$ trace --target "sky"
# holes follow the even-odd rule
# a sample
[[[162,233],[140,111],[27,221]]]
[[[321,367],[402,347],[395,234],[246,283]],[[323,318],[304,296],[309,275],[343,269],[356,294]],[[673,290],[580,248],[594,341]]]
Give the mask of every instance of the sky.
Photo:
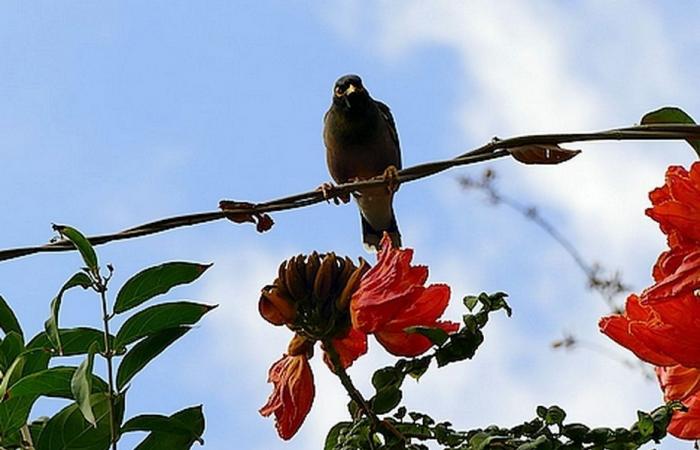
[[[493,138],[533,133],[596,130],[635,124],[647,112],[670,104],[700,118],[698,12],[698,1],[432,1],[157,1],[47,2],[6,1],[0,4],[0,208],[3,214],[0,248],[46,243],[52,236],[51,223],[72,224],[88,234],[111,232],[167,216],[213,210],[222,198],[256,202],[313,189],[328,180],[321,134],[323,113],[329,107],[334,80],[345,73],[359,73],[372,95],[390,105],[397,123],[405,166],[458,155]],[[461,318],[461,297],[480,292],[507,291],[514,317],[498,317],[486,328],[486,340],[474,360],[437,370],[405,386],[405,405],[466,428],[492,424],[513,425],[533,417],[537,404],[560,404],[573,420],[601,426],[631,425],[638,409],[650,410],[662,402],[658,387],[614,358],[631,358],[597,331],[597,320],[608,312],[564,250],[533,224],[506,209],[489,205],[482,195],[459,188],[458,176],[478,177],[486,167],[496,171],[499,191],[533,206],[573,242],[586,259],[623,273],[624,280],[638,292],[650,283],[650,267],[666,243],[654,222],[644,216],[648,191],[661,184],[668,164],[690,165],[695,154],[681,142],[573,143],[583,153],[563,166],[526,167],[510,159],[452,170],[402,187],[394,202],[405,245],[415,249],[415,262],[430,266],[430,281],[450,284],[454,296],[447,317]],[[260,288],[274,279],[279,262],[293,255],[317,250],[364,258],[356,206],[320,205],[273,215],[276,227],[261,236],[250,226],[219,222],[98,247],[100,260],[115,265],[114,287],[142,268],[172,260],[215,263],[194,285],[176,289],[163,299],[200,301],[221,306],[139,375],[130,388],[126,414],[169,413],[202,402],[207,420],[204,449],[320,449],[327,429],[345,416],[346,395],[318,357],[312,361],[317,387],[316,403],[298,435],[286,444],[277,438],[272,421],[257,415],[272,387],[266,383],[267,369],[284,351],[291,332],[269,326],[256,313]],[[81,263],[75,253],[37,255],[0,263],[0,294],[14,307],[28,335],[41,331],[52,296]],[[99,326],[99,306],[94,296],[72,292],[63,300],[62,326]],[[370,352],[349,369],[361,389],[369,394],[369,373],[393,360],[371,341]],[[553,351],[549,344],[569,332],[605,351]],[[689,449],[692,444],[668,438],[657,449]],[[63,402],[41,402],[32,416],[49,413]],[[120,449],[133,448],[144,434],[126,436]]]

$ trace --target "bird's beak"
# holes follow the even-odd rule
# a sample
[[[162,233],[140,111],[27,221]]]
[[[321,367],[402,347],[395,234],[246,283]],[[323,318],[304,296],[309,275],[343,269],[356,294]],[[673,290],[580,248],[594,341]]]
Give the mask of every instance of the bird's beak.
[[[348,88],[346,90],[345,89],[344,96],[347,96],[354,92],[358,91],[358,89],[355,85],[351,84],[350,84]]]

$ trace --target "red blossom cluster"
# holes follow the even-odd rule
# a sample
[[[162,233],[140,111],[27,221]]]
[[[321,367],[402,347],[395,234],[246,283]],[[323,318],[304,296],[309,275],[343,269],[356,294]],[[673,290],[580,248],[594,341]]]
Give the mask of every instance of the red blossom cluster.
[[[366,272],[361,267],[355,272],[362,275],[357,286],[351,276],[344,286],[339,286],[334,290],[342,294],[338,297],[317,295],[312,299],[320,311],[333,310],[328,304],[340,309],[327,318],[321,316],[320,320],[342,321],[343,313],[349,319],[346,327],[331,327],[333,336],[313,337],[315,328],[325,328],[323,323],[313,323],[299,319],[311,315],[303,313],[304,299],[299,302],[301,306],[289,303],[284,287],[279,284],[272,290],[264,288],[259,309],[264,318],[274,325],[286,324],[296,333],[285,355],[270,368],[268,379],[274,386],[273,391],[260,413],[265,416],[275,414],[277,433],[284,439],[290,439],[299,429],[311,408],[315,393],[313,375],[308,361],[313,353],[314,341],[321,340],[324,353],[324,361],[333,372],[337,370],[325,345],[331,344],[344,370],[367,351],[367,335],[372,334],[387,351],[396,356],[417,356],[427,351],[433,345],[428,338],[416,333],[409,333],[404,330],[413,326],[436,327],[449,332],[457,331],[459,323],[438,320],[448,305],[450,290],[448,286],[436,284],[425,286],[428,275],[428,267],[411,265],[413,249],[392,249],[390,237],[385,233],[382,241],[377,264]],[[343,300],[348,294],[348,290],[352,292],[349,304]],[[303,292],[296,297],[304,297]]]
[[[669,249],[660,255],[653,269],[654,284],[646,289],[639,295],[633,294],[628,297],[624,313],[603,318],[600,322],[601,331],[621,345],[632,351],[641,359],[655,365],[658,378],[666,401],[679,400],[688,408],[687,412],[678,412],[674,414],[668,429],[671,434],[684,439],[700,439],[700,299],[698,295],[700,288],[700,161],[692,165],[690,171],[678,166],[668,167],[664,186],[651,191],[650,198],[653,206],[646,210],[646,214],[659,223],[662,231],[667,237]]]

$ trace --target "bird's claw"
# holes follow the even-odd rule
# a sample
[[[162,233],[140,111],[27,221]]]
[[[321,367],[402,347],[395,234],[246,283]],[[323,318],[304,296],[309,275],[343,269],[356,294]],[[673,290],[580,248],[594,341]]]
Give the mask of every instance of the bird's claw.
[[[385,170],[382,176],[387,183],[387,190],[392,194],[398,191],[400,185],[398,180],[399,172],[396,166],[390,164]]]
[[[339,205],[341,203],[348,203],[350,200],[350,195],[346,193],[338,194],[335,193],[337,187],[333,184],[329,182],[325,182],[315,190],[322,192],[324,198],[328,203],[332,200],[335,205]]]

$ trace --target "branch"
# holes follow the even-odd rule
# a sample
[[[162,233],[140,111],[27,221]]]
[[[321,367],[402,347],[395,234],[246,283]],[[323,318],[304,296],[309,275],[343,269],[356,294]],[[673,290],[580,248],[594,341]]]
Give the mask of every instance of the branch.
[[[115,233],[87,237],[93,245],[99,245],[114,241],[136,238],[186,226],[190,226],[224,219],[227,215],[259,213],[268,213],[305,207],[325,201],[338,199],[352,192],[391,183],[396,185],[422,179],[454,167],[468,165],[508,156],[508,148],[522,146],[540,144],[555,144],[590,141],[629,140],[693,140],[700,139],[700,125],[672,124],[670,125],[644,125],[587,133],[545,134],[520,136],[502,140],[495,138],[489,143],[451,159],[424,163],[400,170],[396,179],[386,180],[382,177],[338,185],[329,192],[324,193],[319,190],[314,190],[253,205],[251,208],[231,209],[226,212],[218,211],[191,214],[166,218],[131,228]],[[67,251],[75,249],[72,244],[64,239],[43,245],[0,250],[0,261],[12,259],[37,253]]]

